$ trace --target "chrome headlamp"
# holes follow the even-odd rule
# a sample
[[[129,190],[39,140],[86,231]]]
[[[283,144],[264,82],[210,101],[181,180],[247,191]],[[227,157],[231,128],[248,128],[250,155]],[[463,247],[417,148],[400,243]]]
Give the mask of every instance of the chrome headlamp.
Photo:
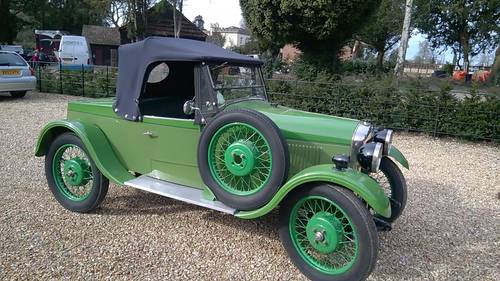
[[[357,155],[357,159],[360,166],[367,170],[371,172],[375,172],[379,170],[380,165],[383,155],[383,144],[376,142],[370,142],[360,147],[359,151]]]
[[[383,154],[386,155],[389,153],[390,148],[392,144],[393,132],[394,131],[389,129],[385,129],[375,133],[375,135],[373,139],[375,142],[382,143],[383,145]]]
[[[356,155],[357,154],[360,147],[368,141],[373,132],[373,128],[372,127],[369,123],[365,122],[360,122],[356,128],[353,135],[352,140],[352,155]],[[351,159],[355,161],[355,157],[351,157]]]

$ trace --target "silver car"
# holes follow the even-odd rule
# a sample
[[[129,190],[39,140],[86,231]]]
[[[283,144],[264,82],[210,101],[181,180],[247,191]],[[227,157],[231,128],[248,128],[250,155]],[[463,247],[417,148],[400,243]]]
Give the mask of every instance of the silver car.
[[[14,52],[4,51],[0,51],[0,92],[10,92],[11,96],[16,97],[21,97],[25,96],[26,92],[30,90],[34,90],[36,86],[36,78],[34,75],[34,71],[21,56]]]

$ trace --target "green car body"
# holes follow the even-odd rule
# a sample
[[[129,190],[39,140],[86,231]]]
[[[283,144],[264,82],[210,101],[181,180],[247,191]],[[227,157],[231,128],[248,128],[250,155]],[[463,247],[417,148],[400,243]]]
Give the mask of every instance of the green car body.
[[[49,188],[58,202],[68,210],[84,213],[96,210],[106,196],[110,182],[142,190],[225,213],[244,219],[258,218],[279,207],[279,233],[283,246],[298,269],[312,280],[336,281],[343,280],[364,280],[374,268],[378,249],[377,230],[390,230],[394,221],[401,215],[407,200],[406,182],[397,162],[408,169],[408,162],[400,151],[392,145],[393,130],[374,127],[362,121],[296,110],[270,102],[260,67],[263,62],[207,43],[185,39],[150,37],[142,41],[121,46],[116,98],[73,101],[68,104],[66,119],[51,122],[44,127],[37,142],[35,156],[45,156],[45,172]]]
[[[35,153],[36,157],[45,155],[52,140],[60,134],[70,131],[75,133],[85,145],[90,155],[103,175],[115,183],[122,185],[137,175],[151,175],[159,179],[199,189],[206,189],[207,198],[214,200],[213,195],[203,182],[199,173],[196,153],[202,126],[188,119],[162,118],[144,116],[141,122],[125,120],[116,115],[112,108],[113,99],[87,100],[70,102],[68,106],[67,118],[47,124],[40,134]],[[276,207],[291,190],[303,187],[312,182],[333,183],[353,191],[365,201],[378,214],[384,217],[389,217],[391,213],[389,201],[378,183],[354,165],[347,169],[339,170],[331,163],[332,155],[352,155],[353,134],[361,121],[306,112],[275,105],[263,100],[249,100],[227,106],[223,110],[229,110],[236,107],[253,109],[269,117],[279,128],[288,143],[290,156],[290,171],[287,180],[270,201],[259,209],[236,212],[236,216],[247,219],[259,217],[266,214]],[[399,150],[392,146],[388,155],[407,168],[409,164]]]

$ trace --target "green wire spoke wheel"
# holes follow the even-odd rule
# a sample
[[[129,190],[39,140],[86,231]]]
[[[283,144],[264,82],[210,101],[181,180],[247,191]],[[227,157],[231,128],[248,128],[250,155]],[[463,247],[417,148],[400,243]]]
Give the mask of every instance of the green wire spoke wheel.
[[[45,157],[45,167],[48,184],[54,196],[59,203],[69,210],[77,212],[89,212],[97,208],[104,198],[107,193],[109,182],[100,172],[88,154],[82,141],[73,133],[63,133],[55,138],[52,142]]]
[[[87,155],[85,153],[81,148],[73,144],[65,144],[58,148],[53,158],[53,176],[57,187],[64,196],[70,200],[77,201],[81,201],[87,198],[91,192],[93,184],[93,174],[90,162]]]
[[[247,109],[236,109],[219,113],[216,118],[208,123],[203,130],[200,139],[198,149],[198,164],[203,181],[212,191],[218,200],[233,208],[240,210],[250,210],[255,209],[269,202],[278,189],[287,177],[289,164],[287,144],[276,125],[266,116],[256,111]]]
[[[352,223],[343,210],[329,199],[319,196],[308,196],[303,198],[296,203],[290,215],[289,228],[293,243],[300,256],[312,266],[327,274],[337,275],[346,271],[352,266],[358,254],[359,243],[356,231]]]
[[[284,246],[296,266],[311,280],[362,280],[370,274],[374,267],[376,261],[378,240],[376,229],[371,215],[360,200],[350,191],[337,186],[319,184],[315,186],[308,186],[295,191],[284,199],[284,203],[280,208],[280,236]]]
[[[406,181],[401,171],[395,163],[391,159],[387,157],[383,157],[381,161],[380,168],[379,172],[368,174],[376,181],[377,181],[384,191],[387,197],[389,198],[391,206],[391,217],[387,218],[379,216],[379,218],[388,222],[394,222],[402,213],[405,208],[407,200],[407,188]]]
[[[257,129],[250,125],[242,123],[231,123],[224,126],[217,131],[210,142],[208,152],[208,162],[212,176],[223,189],[230,193],[238,195],[250,195],[260,191],[268,181],[271,175],[272,163],[272,153],[269,145],[265,138]]]

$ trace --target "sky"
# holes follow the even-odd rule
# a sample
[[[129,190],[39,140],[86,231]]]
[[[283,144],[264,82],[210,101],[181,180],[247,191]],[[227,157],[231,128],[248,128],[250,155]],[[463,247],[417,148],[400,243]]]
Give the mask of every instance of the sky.
[[[240,22],[242,18],[241,13],[241,9],[239,4],[239,0],[184,0],[183,14],[192,22],[197,15],[201,15],[205,23],[205,29],[210,30],[210,24],[217,23],[222,27],[236,26],[240,26]]]

